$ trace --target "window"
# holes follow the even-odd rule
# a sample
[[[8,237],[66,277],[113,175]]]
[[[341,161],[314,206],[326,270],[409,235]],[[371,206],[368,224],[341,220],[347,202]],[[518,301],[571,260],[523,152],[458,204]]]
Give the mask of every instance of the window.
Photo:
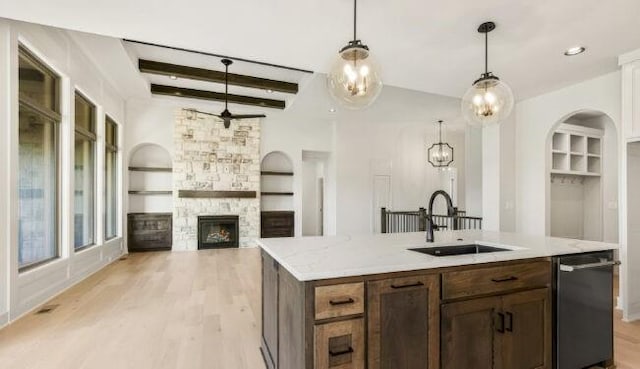
[[[18,184],[18,260],[20,269],[31,267],[55,258],[59,256],[59,239],[58,235],[59,221],[58,211],[59,191],[59,124],[61,120],[60,113],[59,92],[60,78],[27,50],[20,45],[19,50],[19,128],[18,169],[19,173]]]
[[[95,244],[95,174],[96,108],[93,104],[80,94],[76,92],[75,97],[75,148],[74,171],[74,248],[78,250]]]
[[[118,149],[117,145],[118,137],[118,129],[117,125],[112,119],[107,116],[105,122],[105,239],[110,239],[116,237],[118,229],[117,224],[117,212],[118,208],[117,197],[117,183],[118,179],[117,170],[117,161]]]

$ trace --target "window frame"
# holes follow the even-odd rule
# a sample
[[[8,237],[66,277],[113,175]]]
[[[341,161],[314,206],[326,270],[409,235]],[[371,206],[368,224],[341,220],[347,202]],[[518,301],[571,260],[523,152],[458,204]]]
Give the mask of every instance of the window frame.
[[[119,126],[117,122],[107,114],[105,114],[104,127],[104,148],[105,146],[104,155],[104,221],[103,228],[104,242],[106,242],[118,238],[120,229],[118,225],[118,206],[117,202],[119,189],[118,183],[119,179],[118,172],[118,167],[119,151],[118,142]],[[109,153],[115,154],[116,161],[114,169],[114,174],[116,177],[114,192],[114,196],[116,199],[116,208],[113,210],[116,215],[115,224],[115,231],[113,235],[108,235],[108,206],[109,208],[107,186],[108,182],[107,169],[107,162],[109,159]],[[108,132],[110,124],[113,128],[113,143],[108,142]]]
[[[98,151],[97,133],[98,117],[98,105],[91,100],[82,92],[78,88],[74,88],[74,111],[75,113],[76,106],[75,99],[79,98],[89,105],[93,108],[92,119],[94,133],[78,125],[75,118],[76,114],[74,114],[73,131],[74,136],[72,140],[75,146],[75,141],[78,135],[83,139],[91,141],[93,144],[93,195],[92,199],[93,203],[93,242],[88,244],[77,247],[75,245],[75,220],[73,223],[73,230],[72,234],[73,246],[73,251],[76,253],[92,247],[98,245],[97,234],[98,205],[97,196],[98,189],[97,187]],[[74,204],[75,205],[75,193],[76,187],[74,182]],[[75,206],[72,210],[75,217]],[[70,175],[75,176],[75,172]]]
[[[34,114],[43,116],[45,119],[50,121],[53,128],[54,140],[55,146],[54,150],[55,162],[55,200],[53,204],[55,217],[53,224],[54,233],[53,238],[55,243],[54,256],[26,264],[21,264],[19,257],[21,245],[19,240],[17,244],[17,256],[18,273],[26,272],[57,260],[62,257],[62,214],[61,210],[62,198],[62,161],[63,157],[61,147],[62,133],[62,117],[61,113],[62,89],[62,75],[56,72],[24,44],[20,42],[18,47],[18,111],[24,109]],[[30,65],[36,68],[43,73],[48,74],[56,84],[52,89],[55,93],[53,105],[56,111],[40,104],[33,99],[20,92],[19,63],[20,58],[24,58]],[[20,211],[18,211],[18,227],[20,227]],[[18,208],[21,201],[21,197],[18,197]],[[20,141],[18,136],[18,146]],[[18,228],[17,233],[21,232]],[[20,181],[17,182],[19,187]]]

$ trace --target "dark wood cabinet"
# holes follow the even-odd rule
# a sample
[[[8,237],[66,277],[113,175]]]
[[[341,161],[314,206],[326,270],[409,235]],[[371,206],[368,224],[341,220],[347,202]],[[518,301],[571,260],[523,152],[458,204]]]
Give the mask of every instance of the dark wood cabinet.
[[[368,282],[368,369],[437,369],[439,361],[439,298],[440,294],[439,283],[439,275],[427,275],[423,276],[397,278]]]
[[[262,341],[261,348],[263,356],[267,365],[267,369],[272,369],[276,367],[277,354],[278,350],[278,265],[267,253],[262,253]]]
[[[263,251],[262,279],[263,283],[262,349],[267,369],[546,369],[552,369],[552,330],[550,284],[551,272],[550,261],[545,258],[453,267],[431,270],[357,276],[320,280],[300,281]]]
[[[491,297],[446,304],[442,305],[441,313],[442,321],[442,328],[441,341],[442,353],[441,357],[442,369],[485,369],[502,368],[496,364],[500,355],[499,350],[499,345],[496,345],[497,333],[496,320],[501,301],[501,297]]]
[[[530,291],[513,293],[502,296],[472,299],[465,301],[443,304],[441,312],[442,316],[442,356],[442,369],[465,369],[469,368],[488,369],[551,369],[551,313],[548,287]]]
[[[551,368],[552,353],[551,340],[552,319],[551,314],[549,290],[545,288],[526,292],[516,293],[504,296],[502,308],[505,313],[505,333],[503,337],[503,368],[518,369]]]
[[[261,214],[261,238],[290,237],[294,237],[294,211],[263,211]]]
[[[127,217],[127,246],[129,252],[152,251],[166,251],[171,250],[172,244],[172,213],[129,213]]]

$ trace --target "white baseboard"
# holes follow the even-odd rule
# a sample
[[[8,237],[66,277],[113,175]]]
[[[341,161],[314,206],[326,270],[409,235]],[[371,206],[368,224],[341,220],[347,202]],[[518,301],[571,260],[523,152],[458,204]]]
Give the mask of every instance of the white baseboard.
[[[632,322],[639,320],[640,320],[640,312],[634,312],[636,313],[624,314],[623,313],[623,318],[622,320],[629,323]]]
[[[57,291],[49,295],[45,299],[40,299],[19,312],[8,312],[0,316],[0,329],[32,313],[42,305],[62,294],[96,273],[118,260],[119,260],[119,257],[114,257],[109,261],[105,258],[105,262],[98,264],[96,269],[92,270],[79,279],[69,279],[65,286]],[[3,316],[6,322],[3,326]],[[123,255],[121,251],[119,255]]]
[[[7,325],[8,325],[9,316],[8,312],[6,312],[1,314],[0,315],[0,329]]]
[[[616,299],[616,307],[614,307],[618,310],[623,310],[622,304],[622,300],[620,296],[617,296]]]

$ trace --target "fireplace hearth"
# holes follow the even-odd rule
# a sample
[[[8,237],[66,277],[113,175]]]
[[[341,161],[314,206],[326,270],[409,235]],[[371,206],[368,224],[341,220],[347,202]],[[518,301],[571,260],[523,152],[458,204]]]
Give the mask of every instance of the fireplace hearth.
[[[223,216],[198,216],[198,249],[236,248],[239,247],[239,216],[231,215],[225,215]]]

